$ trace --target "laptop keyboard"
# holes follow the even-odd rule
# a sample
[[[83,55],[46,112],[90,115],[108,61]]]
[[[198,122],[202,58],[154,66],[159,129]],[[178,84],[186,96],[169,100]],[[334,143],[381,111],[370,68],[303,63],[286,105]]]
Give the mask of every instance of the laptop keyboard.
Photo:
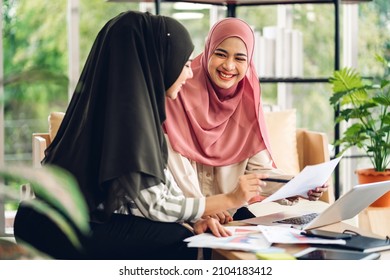
[[[294,217],[276,221],[276,223],[292,224],[299,225],[303,225],[308,223],[318,216],[318,213],[308,213],[310,214],[305,214],[301,216]]]

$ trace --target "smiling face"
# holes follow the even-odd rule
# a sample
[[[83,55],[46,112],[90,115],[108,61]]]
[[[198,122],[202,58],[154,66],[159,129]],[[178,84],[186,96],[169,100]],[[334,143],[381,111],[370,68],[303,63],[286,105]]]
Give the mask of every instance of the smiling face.
[[[245,75],[248,68],[248,56],[246,47],[243,41],[236,37],[231,37],[226,39],[219,45],[217,47],[211,55],[208,62],[208,72],[213,82],[219,87],[225,89],[231,88],[233,86],[243,79]]]
[[[178,93],[181,89],[183,84],[185,84],[186,80],[191,78],[193,77],[193,73],[191,67],[191,60],[189,60],[185,65],[181,73],[177,79],[173,84],[173,85],[166,90],[166,96],[173,100],[177,98]]]

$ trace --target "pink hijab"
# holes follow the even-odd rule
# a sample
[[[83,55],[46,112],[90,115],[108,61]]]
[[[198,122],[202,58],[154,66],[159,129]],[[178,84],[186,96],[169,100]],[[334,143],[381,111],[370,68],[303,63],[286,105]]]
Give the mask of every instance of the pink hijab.
[[[186,157],[199,163],[214,166],[224,166],[240,162],[265,149],[270,149],[262,108],[260,96],[260,88],[257,74],[253,62],[254,36],[253,32],[249,25],[237,18],[226,18],[216,23],[209,32],[204,51],[192,61],[192,66],[194,77],[186,82],[176,100],[166,100],[166,107],[167,118],[163,126],[174,150]],[[230,37],[238,37],[245,43],[248,55],[248,69],[244,78],[235,86],[227,90],[219,88],[210,79],[207,68],[208,60],[220,43]]]

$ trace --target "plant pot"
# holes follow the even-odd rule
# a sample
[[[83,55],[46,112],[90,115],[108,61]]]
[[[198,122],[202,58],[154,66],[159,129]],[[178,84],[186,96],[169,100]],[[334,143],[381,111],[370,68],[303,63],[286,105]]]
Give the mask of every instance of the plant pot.
[[[363,169],[354,171],[357,175],[359,184],[364,184],[390,180],[390,170],[388,170],[380,172],[376,171],[372,168],[368,168],[370,169]],[[390,192],[388,192],[370,205],[370,206],[375,207],[390,207]]]

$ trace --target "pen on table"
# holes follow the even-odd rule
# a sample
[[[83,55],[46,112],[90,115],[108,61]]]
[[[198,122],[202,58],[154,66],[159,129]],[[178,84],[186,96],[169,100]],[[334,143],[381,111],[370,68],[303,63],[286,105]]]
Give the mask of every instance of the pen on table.
[[[288,179],[274,178],[265,178],[260,180],[262,180],[262,181],[277,182],[282,183],[286,183],[290,181],[292,179]]]

